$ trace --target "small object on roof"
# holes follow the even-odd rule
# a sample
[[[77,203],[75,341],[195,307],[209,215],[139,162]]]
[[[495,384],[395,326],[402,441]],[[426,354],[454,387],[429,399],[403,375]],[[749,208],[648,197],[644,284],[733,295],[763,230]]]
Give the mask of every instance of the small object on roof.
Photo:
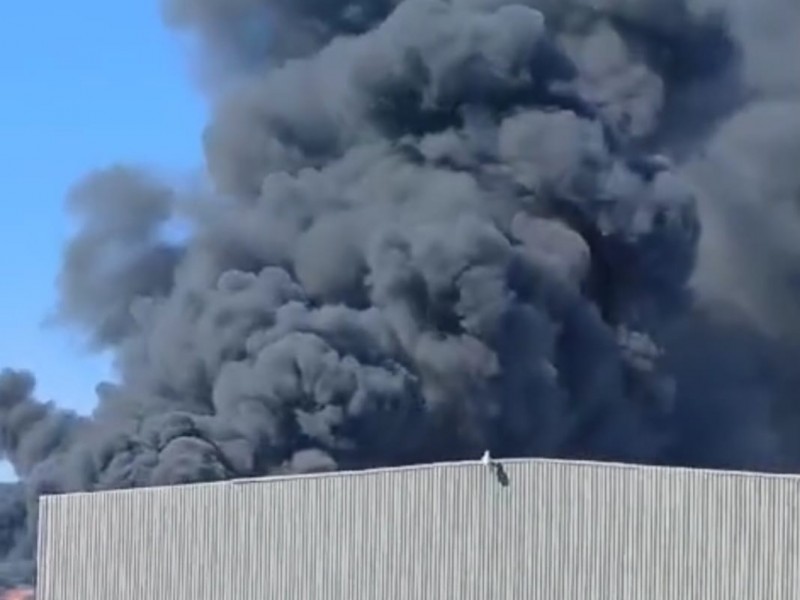
[[[491,467],[493,464],[492,458],[490,454],[490,451],[487,449],[484,453],[481,458],[481,463],[487,467]]]

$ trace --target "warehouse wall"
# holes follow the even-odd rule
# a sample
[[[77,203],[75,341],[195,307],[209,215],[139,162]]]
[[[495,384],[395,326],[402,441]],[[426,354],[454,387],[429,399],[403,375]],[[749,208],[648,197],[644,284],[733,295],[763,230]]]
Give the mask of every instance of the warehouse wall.
[[[484,600],[523,599],[630,600],[800,599],[800,563],[798,528],[800,478],[531,460],[504,462],[509,485],[501,486],[494,474],[480,464],[451,464],[402,469],[44,498],[41,506],[39,600],[140,600],[148,597],[175,600],[358,600]]]

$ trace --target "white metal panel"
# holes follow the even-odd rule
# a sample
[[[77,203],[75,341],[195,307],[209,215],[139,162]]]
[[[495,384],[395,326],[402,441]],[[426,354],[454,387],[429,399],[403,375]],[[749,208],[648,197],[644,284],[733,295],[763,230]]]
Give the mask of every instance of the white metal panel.
[[[475,600],[693,600],[795,600],[800,597],[800,556],[798,549],[800,478],[558,461],[524,460],[504,462],[510,484],[505,488],[482,464],[466,463],[363,472],[52,497],[43,499],[40,517],[39,598],[43,600],[138,600],[151,597],[175,600],[430,600],[434,599]]]

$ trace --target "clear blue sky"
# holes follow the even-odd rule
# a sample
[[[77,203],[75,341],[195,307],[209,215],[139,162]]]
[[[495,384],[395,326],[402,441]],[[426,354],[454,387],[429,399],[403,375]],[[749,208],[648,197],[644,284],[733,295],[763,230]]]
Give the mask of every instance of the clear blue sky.
[[[41,324],[55,305],[55,283],[61,250],[71,226],[64,209],[65,193],[86,172],[118,161],[154,164],[181,171],[198,166],[201,160],[200,138],[205,108],[189,81],[187,63],[174,37],[160,23],[158,0],[111,2],[107,0],[71,0],[67,2],[8,2],[0,20],[0,229],[0,366],[26,367],[38,373],[40,396],[85,413],[93,407],[95,383],[110,371],[106,360],[87,354],[73,334]],[[0,467],[0,477],[8,474]]]

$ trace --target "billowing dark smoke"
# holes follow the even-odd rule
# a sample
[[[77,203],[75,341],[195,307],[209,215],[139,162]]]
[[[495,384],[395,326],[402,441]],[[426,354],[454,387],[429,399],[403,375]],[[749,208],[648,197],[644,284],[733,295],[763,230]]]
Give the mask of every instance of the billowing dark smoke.
[[[64,256],[60,315],[116,356],[120,383],[101,385],[94,415],[80,418],[35,399],[31,375],[11,370],[0,376],[0,446],[22,480],[0,491],[0,586],[31,581],[36,499],[40,494],[181,483],[300,471],[391,465],[479,456],[486,447],[499,456],[557,456],[735,468],[794,470],[800,462],[795,360],[800,328],[800,61],[800,5],[794,0],[171,0],[164,9],[169,23],[199,40],[213,119],[205,134],[209,189],[191,195],[131,168],[117,167],[93,174],[69,198],[82,227]],[[180,243],[168,233],[177,218],[190,233]]]

